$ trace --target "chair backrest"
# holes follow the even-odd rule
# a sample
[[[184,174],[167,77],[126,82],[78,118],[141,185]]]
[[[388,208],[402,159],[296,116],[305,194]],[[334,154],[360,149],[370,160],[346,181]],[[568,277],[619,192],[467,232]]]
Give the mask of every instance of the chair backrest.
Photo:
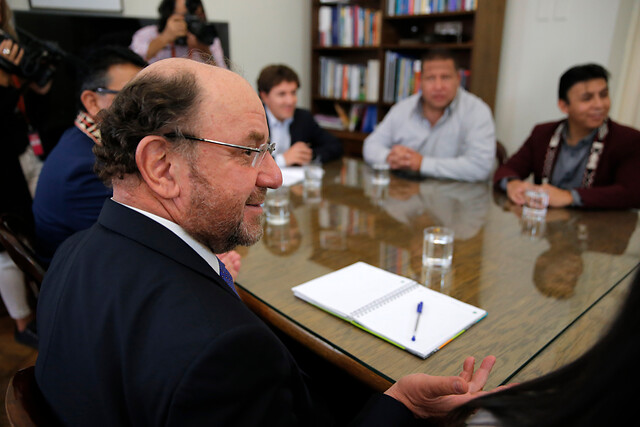
[[[24,272],[28,279],[32,280],[39,288],[45,273],[45,269],[36,257],[32,242],[28,238],[20,219],[14,216],[7,214],[2,214],[0,217],[0,245],[4,246],[9,255],[18,267]]]
[[[5,408],[10,425],[16,427],[51,426],[59,425],[49,406],[47,405],[35,379],[35,370],[33,365],[17,372],[11,379],[7,388],[5,400]]]
[[[496,141],[496,154],[497,166],[500,166],[504,164],[507,160],[508,159],[507,152],[504,146],[500,141]]]

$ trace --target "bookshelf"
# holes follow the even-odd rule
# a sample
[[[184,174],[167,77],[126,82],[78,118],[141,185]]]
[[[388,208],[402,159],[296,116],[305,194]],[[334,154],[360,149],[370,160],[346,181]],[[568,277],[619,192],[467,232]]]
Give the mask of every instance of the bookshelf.
[[[337,116],[340,109],[347,128],[329,130],[342,140],[346,155],[361,156],[362,144],[374,124],[379,122],[397,100],[414,93],[419,85],[419,70],[415,69],[412,60],[417,60],[431,48],[446,48],[452,51],[462,69],[466,71],[466,88],[481,98],[494,110],[506,0],[348,0],[338,1],[312,0],[311,35],[311,110],[314,115]],[[387,61],[396,57],[400,60],[388,66]],[[423,13],[421,7],[431,7],[431,12]],[[437,33],[454,32],[455,35],[433,35]],[[465,5],[472,10],[464,10]],[[445,10],[437,11],[439,6]]]

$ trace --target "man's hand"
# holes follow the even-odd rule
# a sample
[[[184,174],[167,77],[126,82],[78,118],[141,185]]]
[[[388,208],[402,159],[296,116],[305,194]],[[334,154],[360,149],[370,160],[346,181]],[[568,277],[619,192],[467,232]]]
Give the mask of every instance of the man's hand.
[[[422,155],[415,151],[407,147],[400,145],[394,145],[392,148],[387,158],[387,161],[392,169],[399,169],[410,170],[419,172],[422,160]]]
[[[424,374],[414,374],[405,376],[388,389],[385,393],[404,404],[416,417],[423,418],[444,416],[453,409],[481,395],[488,393],[482,391],[496,360],[494,356],[488,356],[483,360],[479,369],[474,372],[475,361],[473,357],[469,357],[464,361],[462,373],[457,377],[448,377],[432,376]]]
[[[516,179],[508,182],[506,187],[507,195],[511,201],[518,205],[523,205],[525,202],[525,192],[530,189],[535,187],[534,184]]]
[[[296,165],[305,165],[311,162],[313,156],[313,152],[311,148],[304,142],[298,141],[291,146],[283,155],[287,166]]]
[[[549,184],[544,184],[539,187],[549,195],[549,207],[565,207],[571,205],[573,202],[573,197],[571,191],[562,189]]]
[[[233,250],[222,254],[218,254],[217,257],[224,263],[225,267],[229,272],[235,282],[237,278],[241,265],[241,255],[237,252]]]

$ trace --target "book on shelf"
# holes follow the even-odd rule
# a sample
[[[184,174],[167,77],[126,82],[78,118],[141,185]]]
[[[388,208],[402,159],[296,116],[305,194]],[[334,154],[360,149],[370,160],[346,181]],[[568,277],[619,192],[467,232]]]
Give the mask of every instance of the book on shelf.
[[[420,89],[421,63],[420,59],[412,57],[401,55],[396,52],[388,51],[385,55],[385,65],[384,96],[383,98],[384,102],[393,103],[397,102],[413,94],[417,93]]]
[[[390,16],[415,15],[421,15],[435,13],[467,11],[472,11],[477,9],[477,0],[388,0],[387,7],[387,14]]]
[[[322,5],[318,10],[318,19],[319,45],[323,47],[331,47],[335,46],[342,47],[376,46],[380,44],[382,15],[380,11],[356,5]]]
[[[314,114],[314,118],[318,124],[320,126],[324,128],[338,130],[343,130],[344,126],[342,120],[337,116],[328,115],[324,114]]]
[[[339,58],[324,57],[320,57],[320,74],[319,95],[324,97],[355,101],[365,101],[376,102],[379,82],[379,61],[374,59],[368,60],[366,64],[344,64]]]
[[[291,288],[295,296],[372,334],[388,342],[424,359],[430,356],[467,330],[486,316],[486,311],[430,289],[415,281],[361,262],[357,263]]]
[[[361,131],[367,133],[373,132],[377,124],[377,105],[368,105],[364,112],[364,116],[362,122]]]
[[[343,129],[347,129],[349,126],[349,116],[348,116],[346,111],[345,110],[339,103],[335,102],[334,104],[334,108],[340,119],[342,123]]]

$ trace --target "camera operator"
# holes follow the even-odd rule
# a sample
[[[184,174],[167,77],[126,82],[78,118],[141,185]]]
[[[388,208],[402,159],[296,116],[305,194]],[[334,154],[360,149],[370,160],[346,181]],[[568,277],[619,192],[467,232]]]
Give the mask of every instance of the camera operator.
[[[2,134],[0,142],[0,213],[19,217],[27,228],[25,232],[33,232],[33,217],[31,211],[32,200],[25,174],[29,172],[28,164],[35,170],[35,179],[41,165],[30,146],[37,147],[39,138],[28,118],[27,112],[29,105],[25,101],[23,95],[28,90],[44,95],[52,85],[50,81],[40,86],[30,82],[19,76],[19,67],[25,56],[25,52],[15,40],[18,40],[12,24],[12,14],[5,0],[0,0],[0,62],[0,127]],[[34,314],[28,304],[26,287],[23,274],[13,262],[5,250],[0,246],[0,293],[10,315],[15,321],[15,337],[17,341],[33,347],[37,347],[37,337],[35,329]],[[20,157],[30,160],[21,165]]]
[[[198,60],[202,60],[201,52],[212,56],[218,66],[226,68],[222,46],[213,26],[206,23],[206,17],[201,0],[164,0],[159,4],[160,21],[158,25],[145,26],[137,31],[133,36],[130,48],[150,63],[170,57],[187,57]]]

